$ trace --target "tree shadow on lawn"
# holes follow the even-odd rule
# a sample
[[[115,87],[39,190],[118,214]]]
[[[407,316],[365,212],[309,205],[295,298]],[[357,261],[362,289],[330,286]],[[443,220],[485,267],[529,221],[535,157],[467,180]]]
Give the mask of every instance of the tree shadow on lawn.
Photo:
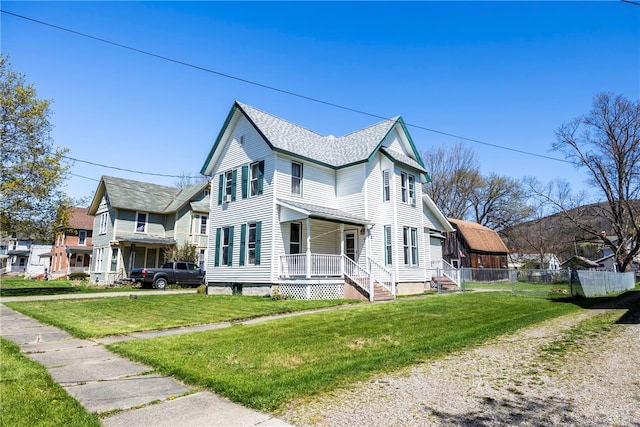
[[[568,299],[557,299],[554,301],[575,304],[585,309],[625,309],[628,311],[615,322],[621,324],[640,324],[640,290],[637,289],[628,291],[616,296],[597,297],[593,298],[576,297]]]
[[[512,399],[494,399],[490,397],[481,398],[481,409],[460,414],[449,413],[425,406],[424,411],[432,417],[436,417],[442,425],[469,426],[524,425],[533,426],[566,425],[583,425],[586,420],[574,413],[576,405],[569,400],[558,397],[539,398],[519,396],[515,395]],[[588,425],[608,425],[607,420],[597,420],[590,417]]]

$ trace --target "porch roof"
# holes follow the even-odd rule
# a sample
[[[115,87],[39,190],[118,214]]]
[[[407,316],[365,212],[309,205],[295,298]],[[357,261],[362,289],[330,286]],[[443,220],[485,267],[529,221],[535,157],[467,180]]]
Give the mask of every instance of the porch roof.
[[[372,222],[366,219],[350,213],[340,210],[296,201],[277,199],[277,204],[281,206],[297,212],[310,218],[326,220],[328,221],[363,226],[372,224]]]
[[[153,236],[138,234],[133,235],[129,234],[125,234],[121,235],[116,235],[115,243],[136,243],[154,245],[176,245],[176,239],[172,238],[157,236]]]
[[[92,247],[90,246],[67,246],[66,245],[65,250],[67,254],[74,253],[91,254],[92,252]]]

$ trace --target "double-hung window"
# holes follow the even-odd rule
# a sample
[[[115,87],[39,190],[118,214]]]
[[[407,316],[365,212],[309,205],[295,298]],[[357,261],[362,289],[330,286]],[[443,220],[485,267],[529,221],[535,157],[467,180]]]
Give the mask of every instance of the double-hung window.
[[[402,171],[401,176],[401,192],[402,202],[406,203],[410,203],[414,206],[416,201],[415,188],[415,177]]]
[[[100,215],[99,232],[99,234],[106,234],[107,232],[108,220],[109,216],[108,212],[105,212]]]
[[[302,164],[296,162],[292,162],[291,175],[291,193],[295,195],[301,195],[302,187],[303,169]]]
[[[242,166],[242,198],[252,197],[260,195],[263,193],[264,170],[264,160],[263,160]]]
[[[404,264],[413,266],[418,265],[418,259],[417,236],[417,229],[412,227],[403,227],[403,238],[404,260]]]
[[[289,253],[294,254],[301,253],[301,247],[302,249],[301,240],[301,223],[290,223],[290,249]]]
[[[225,172],[219,175],[218,188],[218,205],[236,200],[236,186],[237,170],[233,169]]]
[[[135,231],[138,232],[145,233],[147,230],[147,221],[148,217],[147,213],[139,212],[138,211],[136,218],[136,226]]]
[[[261,226],[261,222],[259,222],[244,224],[241,226],[240,257],[239,264],[240,266],[247,265],[260,265]]]
[[[208,217],[209,216],[200,214],[196,214],[194,218],[192,233],[195,234],[206,235],[207,233]]]
[[[415,177],[412,175],[408,175],[408,184],[409,202],[413,205],[417,204],[416,203],[415,184]]]
[[[386,225],[388,226],[384,226],[384,239],[385,253],[384,251],[385,257],[385,265],[393,265],[392,250],[392,237],[391,226]]]
[[[390,172],[389,170],[385,170],[384,172],[383,170],[383,201],[390,201],[391,197],[390,192]]]
[[[264,165],[264,161],[261,161],[250,164],[250,196],[254,196],[262,194],[263,188]]]
[[[221,265],[232,266],[233,243],[234,237],[234,226],[217,228],[215,238],[216,240],[214,266],[216,267]]]
[[[85,230],[80,230],[78,236],[78,245],[83,246],[87,245],[86,244],[87,231]]]

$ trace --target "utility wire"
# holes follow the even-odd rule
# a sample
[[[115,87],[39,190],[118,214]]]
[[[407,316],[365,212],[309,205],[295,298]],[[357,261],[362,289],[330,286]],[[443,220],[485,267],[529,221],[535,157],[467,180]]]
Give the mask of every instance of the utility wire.
[[[79,159],[68,156],[61,156],[71,161],[84,163],[105,168],[114,169],[126,172],[141,174],[148,175],[173,178],[201,178],[198,176],[193,176],[175,175],[146,172],[129,169],[106,165]]]
[[[39,24],[111,45],[163,60],[223,77],[266,89],[317,103],[383,120],[390,120],[389,118],[364,111],[300,94],[235,76],[161,55],[116,42],[77,31],[4,10],[0,10],[3,13]],[[554,157],[539,154],[487,142],[426,127],[405,122],[405,125],[418,129],[454,138],[509,151],[565,163],[572,163],[571,161]],[[180,176],[149,173],[145,173],[149,175],[172,177],[178,177]],[[142,172],[112,167],[116,169],[129,172],[140,173],[144,173]],[[111,167],[103,165],[96,165],[104,167],[111,168]],[[81,161],[76,159],[71,160]]]

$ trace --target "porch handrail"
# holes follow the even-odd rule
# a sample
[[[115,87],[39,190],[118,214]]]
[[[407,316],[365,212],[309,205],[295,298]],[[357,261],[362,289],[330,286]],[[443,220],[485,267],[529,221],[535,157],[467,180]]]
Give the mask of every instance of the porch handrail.
[[[443,259],[442,260],[442,264],[441,273],[445,276],[451,280],[459,287],[461,283],[461,274],[460,269],[454,267],[450,263]]]
[[[390,271],[386,268],[370,258],[367,258],[369,263],[369,269],[371,273],[372,277],[372,281],[381,285],[395,297],[396,293],[395,280],[394,273]]]
[[[344,274],[354,283],[359,287],[368,293],[370,301],[374,301],[374,294],[373,283],[370,276],[369,272],[367,271],[348,257],[344,255]]]
[[[280,277],[306,277],[308,273],[307,270],[307,263],[310,262],[310,273],[311,277],[342,277],[341,256],[332,254],[311,254],[308,261],[306,253],[300,254],[280,254]]]

